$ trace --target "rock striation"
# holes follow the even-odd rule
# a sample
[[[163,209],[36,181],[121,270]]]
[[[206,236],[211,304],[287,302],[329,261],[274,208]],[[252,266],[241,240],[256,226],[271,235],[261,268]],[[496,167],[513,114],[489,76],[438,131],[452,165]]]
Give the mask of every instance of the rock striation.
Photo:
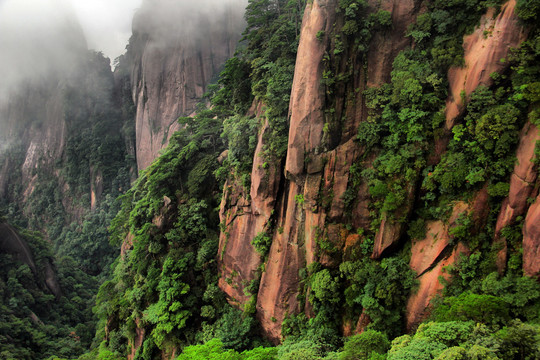
[[[244,0],[229,0],[212,7],[207,0],[196,6],[181,2],[173,2],[165,0],[144,1],[133,22],[133,35],[130,41],[127,54],[132,63],[131,78],[133,100],[136,108],[136,149],[138,170],[145,169],[158,155],[160,150],[166,146],[170,137],[181,126],[176,122],[179,117],[192,115],[211,81],[215,81],[226,60],[233,55],[244,25],[242,18],[245,5]]]
[[[344,224],[351,224],[356,228],[369,227],[370,197],[365,184],[360,186],[353,209],[347,208],[344,197],[352,179],[351,165],[360,162],[367,169],[374,159],[363,157],[364,151],[355,140],[358,125],[368,117],[362,92],[368,87],[379,86],[390,81],[393,60],[399,52],[411,44],[411,39],[405,35],[408,27],[423,10],[415,1],[369,1],[369,11],[386,10],[392,14],[393,29],[374,33],[367,54],[367,65],[362,68],[360,60],[351,55],[349,59],[354,69],[354,97],[346,101],[337,100],[335,106],[336,118],[344,119],[337,130],[332,130],[330,142],[325,125],[328,120],[324,110],[329,100],[322,85],[325,58],[335,45],[330,37],[333,26],[341,21],[336,11],[339,2],[333,0],[319,0],[307,3],[303,19],[289,110],[289,138],[287,155],[282,176],[278,170],[264,171],[257,165],[253,166],[252,187],[248,191],[230,183],[226,185],[221,210],[221,219],[225,229],[220,242],[221,287],[233,303],[244,307],[252,298],[243,291],[257,276],[257,269],[265,262],[257,298],[257,315],[267,336],[275,342],[281,341],[281,322],[289,315],[304,311],[310,316],[309,304],[299,303],[298,296],[303,290],[299,271],[315,261],[329,267],[336,267],[341,260],[322,250],[319,242],[323,239],[342,251],[362,241],[359,235],[351,233]],[[446,127],[449,131],[459,119],[463,109],[462,93],[465,99],[480,85],[492,85],[491,73],[505,71],[509,65],[504,61],[512,47],[517,47],[528,35],[517,19],[514,0],[510,0],[497,12],[492,8],[482,18],[480,26],[464,38],[465,66],[450,69],[448,76],[450,86],[446,109]],[[448,277],[445,267],[452,264],[469,251],[463,243],[455,243],[450,231],[460,216],[469,216],[473,222],[472,231],[483,228],[490,209],[489,194],[486,186],[467,201],[454,204],[453,214],[447,222],[428,222],[425,239],[414,239],[411,251],[410,267],[418,274],[419,289],[410,297],[407,308],[407,328],[412,329],[429,314],[429,301],[443,289],[438,277]],[[519,216],[526,216],[524,230],[524,269],[528,275],[537,275],[540,270],[537,259],[540,252],[539,228],[540,216],[538,201],[530,207],[530,197],[535,196],[537,169],[533,162],[538,130],[528,122],[522,131],[508,198],[504,200],[497,224],[497,240],[504,244],[499,231],[504,227],[514,223]],[[404,237],[404,225],[387,218],[382,222],[375,238],[373,259],[383,259]],[[272,243],[267,259],[261,259],[251,244],[254,236],[271,228]],[[400,210],[406,218],[412,211],[417,191],[412,185],[408,192],[407,206]],[[355,331],[360,333],[370,321],[364,312]],[[436,150],[439,155],[445,152],[446,145],[437,143]],[[260,138],[254,164],[258,162],[262,138]],[[353,332],[352,322],[343,327],[348,334]],[[506,261],[502,253],[501,264]]]

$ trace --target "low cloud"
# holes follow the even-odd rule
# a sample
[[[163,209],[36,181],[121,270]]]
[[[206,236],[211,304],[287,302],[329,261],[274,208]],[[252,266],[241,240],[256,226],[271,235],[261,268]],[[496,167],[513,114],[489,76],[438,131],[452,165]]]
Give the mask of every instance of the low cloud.
[[[243,17],[248,0],[199,0],[195,1],[161,0],[146,1],[136,15],[133,22],[133,33],[143,33],[149,36],[153,46],[164,47],[181,45],[186,46],[197,46],[198,42],[208,40],[208,37],[228,33],[241,32],[244,27]]]
[[[5,100],[8,94],[14,91],[23,84],[49,77],[53,74],[65,71],[76,62],[76,58],[87,45],[81,29],[72,10],[60,0],[34,0],[30,1],[10,0],[5,0],[0,3],[0,79],[0,101]]]
[[[65,0],[71,5],[77,16],[86,36],[89,48],[97,51],[101,51],[112,60],[124,53],[126,46],[131,35],[131,27],[133,17],[137,9],[141,6],[142,0]]]

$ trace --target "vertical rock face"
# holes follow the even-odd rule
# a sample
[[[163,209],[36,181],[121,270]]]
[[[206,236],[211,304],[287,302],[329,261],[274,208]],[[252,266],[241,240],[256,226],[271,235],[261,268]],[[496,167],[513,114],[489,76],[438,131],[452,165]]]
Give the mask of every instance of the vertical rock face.
[[[510,48],[515,48],[524,40],[526,33],[521,26],[515,13],[516,1],[510,0],[502,6],[500,13],[495,18],[493,8],[481,19],[481,25],[471,34],[464,38],[465,59],[465,66],[458,68],[452,68],[449,73],[450,93],[447,101],[446,112],[447,128],[451,129],[463,106],[462,94],[468,96],[480,85],[492,85],[492,80],[490,76],[493,72],[501,72],[508,66],[505,60]]]
[[[87,51],[85,38],[79,25],[69,11],[55,9],[51,6],[45,5],[36,10],[31,7],[25,10],[26,14],[18,14],[18,8],[7,2],[0,16],[0,33],[0,42],[4,50],[0,56],[0,76],[2,80],[0,88],[0,197],[8,196],[8,184],[16,184],[22,187],[21,191],[26,195],[31,193],[36,170],[41,166],[53,168],[56,160],[60,158],[64,150],[66,133],[66,122],[64,116],[65,86],[69,76],[80,64]],[[35,23],[19,24],[12,20],[34,15],[32,11],[42,11]],[[19,178],[14,179],[15,172]]]
[[[28,195],[32,190],[33,172],[40,166],[52,167],[55,160],[61,157],[65,143],[66,127],[64,118],[62,86],[59,80],[51,79],[47,84],[26,86],[15,94],[12,94],[0,111],[2,115],[2,130],[0,134],[1,140],[9,150],[17,149],[17,159],[13,157],[4,159],[4,167],[7,171],[0,173],[0,194],[5,195],[6,188],[11,172],[18,168],[21,172],[22,178],[18,180],[23,183],[24,193]]]
[[[448,257],[446,257],[441,260],[433,263],[432,268],[427,269],[426,272],[419,277],[419,287],[415,293],[410,298],[407,305],[407,330],[412,330],[429,315],[430,302],[436,294],[438,294],[444,288],[440,281],[440,277],[449,278],[449,277],[444,268],[449,265],[453,264],[461,254],[467,254],[466,248],[460,243],[451,253]]]
[[[263,191],[262,199],[273,199],[267,205],[274,204],[276,219],[272,243],[262,276],[257,299],[257,313],[266,335],[276,342],[281,338],[281,324],[286,315],[297,313],[304,307],[297,300],[300,283],[299,270],[317,260],[332,265],[333,260],[318,253],[317,239],[324,237],[342,249],[352,237],[341,223],[345,221],[345,203],[343,197],[348,187],[351,166],[363,152],[354,140],[359,122],[367,117],[363,101],[362,92],[368,84],[381,84],[389,79],[393,59],[410,41],[404,36],[407,26],[414,20],[416,9],[413,1],[394,1],[370,2],[370,11],[381,9],[392,11],[393,30],[382,34],[375,34],[368,55],[368,66],[365,72],[358,59],[354,65],[357,76],[353,82],[358,89],[355,101],[342,103],[337,110],[346,119],[336,137],[335,144],[329,148],[324,134],[326,95],[321,82],[324,70],[323,57],[332,45],[330,35],[336,20],[338,2],[334,0],[309,1],[305,9],[298,51],[289,112],[290,125],[288,151],[284,170],[286,179],[281,190],[269,197]],[[228,227],[222,239],[222,278],[220,285],[231,297],[244,303],[248,300],[242,293],[242,281],[250,279],[257,262],[246,261],[239,267],[233,262],[243,253],[245,259],[251,259],[245,252],[254,254],[249,242],[264,227],[249,222],[254,205],[261,194],[255,194],[251,188],[252,202],[247,215],[224,218]],[[369,224],[368,199],[364,188],[359,190],[359,202],[349,216],[354,224],[360,226]],[[279,173],[256,172],[254,167],[251,181],[255,184],[261,183],[261,176],[272,185],[279,181]],[[238,281],[230,278],[231,269],[235,269]],[[232,251],[233,257],[228,254],[227,248],[241,249]],[[228,202],[231,195],[228,187],[225,192]],[[320,33],[328,34],[321,39],[316,36]],[[268,213],[271,207],[265,207],[264,213]]]
[[[426,224],[426,238],[412,241],[410,266],[418,275],[419,286],[417,291],[410,297],[407,306],[407,328],[410,330],[420,323],[426,316],[429,312],[430,300],[444,288],[438,277],[443,276],[448,279],[448,274],[444,272],[444,267],[455,262],[460,254],[466,254],[467,250],[465,246],[460,243],[456,246],[451,245],[453,239],[449,231],[461,215],[469,213],[472,207],[463,202],[459,202],[454,205],[452,213],[447,225],[441,221],[431,221]]]
[[[101,54],[88,50],[84,35],[73,14],[64,8],[55,7],[52,2],[43,2],[36,20],[24,24],[8,25],[36,10],[32,7],[23,7],[26,14],[17,17],[12,13],[21,6],[15,6],[9,13],[7,4],[0,13],[0,42],[4,50],[0,56],[0,76],[3,80],[0,87],[0,206],[7,208],[9,213],[23,216],[28,220],[28,228],[41,231],[53,241],[60,237],[62,226],[80,220],[86,212],[96,208],[104,192],[110,192],[119,169],[126,165],[127,127],[125,121],[129,116],[123,113],[125,95],[118,91],[125,76],[116,83],[108,60]]]
[[[8,179],[15,172],[22,172],[16,183],[23,186],[25,192],[31,192],[31,185],[35,170],[42,164],[53,167],[55,160],[61,157],[65,143],[66,127],[64,116],[65,85],[70,73],[77,69],[87,52],[87,46],[82,30],[75,17],[69,10],[56,8],[50,4],[44,3],[34,7],[26,7],[14,6],[15,1],[8,1],[3,6],[0,16],[0,41],[3,50],[0,56],[0,76],[2,80],[0,88],[0,196],[6,195]],[[24,22],[18,20],[27,18],[36,20]]]
[[[523,240],[523,263],[524,273],[529,276],[534,276],[538,277],[540,274],[540,195],[535,199],[535,203],[529,208],[525,221],[523,232],[524,237]]]
[[[537,141],[540,141],[540,134],[537,127],[529,122],[527,122],[521,132],[519,145],[516,154],[517,160],[510,181],[510,188],[508,196],[503,202],[497,221],[495,231],[495,242],[501,244],[502,248],[498,255],[497,264],[499,271],[502,272],[506,266],[507,256],[507,252],[506,241],[501,234],[501,230],[514,223],[517,217],[525,215],[529,202],[529,198],[534,194],[538,172],[537,167],[534,162],[535,157],[534,153]],[[538,266],[537,261],[538,258],[533,249],[537,240],[539,235],[526,226],[524,229],[524,269],[527,274],[532,276],[539,271],[531,271],[533,267]],[[529,211],[532,217],[535,210],[533,204]],[[532,223],[530,219],[526,221],[529,227]]]
[[[495,16],[494,8],[482,17],[480,26],[471,34],[464,37],[464,54],[465,66],[458,68],[451,68],[448,74],[449,86],[449,97],[446,103],[446,129],[452,128],[463,109],[462,101],[481,85],[490,86],[493,82],[490,76],[493,72],[502,72],[509,66],[504,60],[512,47],[517,47],[525,38],[525,32],[515,13],[516,1],[510,0],[502,6],[501,11]],[[420,287],[410,298],[407,307],[407,329],[412,329],[425,319],[429,312],[430,300],[441,291],[443,287],[439,280],[439,276],[448,277],[443,268],[455,262],[460,253],[467,253],[467,248],[461,243],[451,249],[447,248],[449,238],[448,229],[456,219],[459,207],[455,207],[448,225],[433,223],[428,225],[426,238],[413,244],[411,262],[411,268],[419,274]],[[517,160],[511,180],[509,197],[504,202],[497,222],[494,241],[504,241],[500,236],[500,231],[503,227],[511,224],[525,209],[527,195],[531,190],[537,174],[533,164],[535,142],[538,135],[537,129],[528,122],[521,133],[519,146],[517,150]],[[465,210],[470,211],[477,229],[482,227],[488,212],[488,195],[486,186],[476,194],[471,205]],[[499,268],[504,268],[506,261],[506,254],[502,250],[497,261]],[[439,251],[442,247],[446,248],[446,255]],[[419,266],[430,263],[429,267]]]
[[[133,24],[133,34],[128,50],[133,62],[132,75],[132,94],[136,109],[137,162],[139,170],[146,168],[167,144],[170,137],[179,128],[178,117],[191,115],[202,98],[208,84],[217,77],[226,60],[232,56],[243,29],[243,13],[246,1],[240,0],[229,0],[210,6],[210,1],[204,1],[194,4],[164,0],[144,1],[142,7],[136,15]]]
[[[367,57],[367,71],[362,70],[358,59],[354,84],[358,89],[355,101],[339,104],[336,111],[345,117],[333,149],[326,144],[324,127],[326,122],[324,110],[326,100],[324,90],[320,84],[323,77],[323,58],[330,45],[329,35],[323,41],[317,40],[317,33],[323,30],[325,34],[331,34],[336,18],[337,1],[315,1],[306,7],[298,52],[290,106],[290,124],[288,152],[285,167],[285,174],[288,180],[288,193],[284,193],[279,218],[280,229],[284,231],[275,235],[259,293],[258,312],[262,324],[268,335],[275,340],[280,338],[281,323],[285,316],[298,311],[300,306],[296,300],[299,290],[299,270],[317,260],[332,266],[332,260],[319,256],[317,239],[326,239],[339,248],[345,245],[348,232],[340,223],[344,223],[346,218],[344,196],[349,184],[350,166],[357,161],[362,151],[354,140],[359,123],[367,117],[362,96],[367,84],[381,84],[389,79],[393,59],[409,42],[404,36],[407,26],[414,20],[415,8],[413,1],[394,1],[370,2],[371,11],[382,9],[392,11],[393,29],[387,33],[374,35]],[[349,217],[358,225],[368,223],[367,207],[360,201]],[[304,200],[298,204],[298,197]]]
[[[257,297],[257,314],[266,335],[277,343],[281,337],[281,324],[286,315],[306,311],[296,297],[302,292],[299,270],[316,261],[333,268],[339,261],[320,249],[319,240],[323,239],[341,250],[360,240],[358,235],[350,233],[345,224],[351,224],[357,228],[368,228],[370,223],[369,211],[371,199],[366,184],[358,186],[356,200],[351,209],[345,198],[352,179],[350,166],[360,161],[363,168],[369,168],[374,158],[363,158],[364,151],[355,140],[358,125],[368,117],[362,92],[368,87],[379,86],[389,81],[394,59],[400,51],[410,45],[410,38],[404,35],[421,10],[415,1],[369,1],[369,11],[386,10],[392,14],[392,28],[374,33],[366,57],[367,66],[353,56],[348,58],[353,74],[354,91],[344,90],[355,94],[345,101],[335,92],[335,118],[342,119],[337,130],[331,130],[332,140],[328,141],[328,116],[325,112],[329,100],[322,85],[325,56],[332,52],[334,45],[330,36],[336,23],[340,22],[336,0],[319,0],[307,3],[304,15],[289,109],[289,140],[283,180],[277,171],[263,172],[254,166],[252,176],[253,184],[271,184],[260,191],[250,190],[251,202],[244,201],[245,189],[236,189],[230,184],[226,188],[222,208],[222,221],[226,227],[220,243],[221,287],[238,305],[246,304],[249,299],[243,292],[247,282],[255,279],[255,271],[261,262],[250,243],[255,235],[266,230],[269,217],[275,216],[271,247],[264,268]],[[508,65],[500,59],[507,57],[510,47],[517,47],[526,35],[515,14],[515,0],[504,4],[497,14],[492,10],[483,16],[480,26],[464,39],[465,67],[450,69],[448,76],[450,87],[446,110],[446,129],[451,129],[462,111],[461,94],[469,95],[480,85],[491,85],[490,73],[504,71]],[[455,244],[449,232],[460,215],[465,214],[472,219],[473,230],[483,228],[489,210],[487,185],[470,200],[454,204],[453,214],[448,222],[428,222],[426,238],[415,240],[412,247],[410,265],[419,275],[420,288],[409,300],[407,308],[407,327],[414,328],[428,313],[430,300],[443,289],[438,276],[447,276],[444,267],[452,264],[469,249],[461,243]],[[512,224],[516,217],[527,214],[524,229],[524,266],[528,274],[538,274],[540,267],[536,259],[540,250],[538,204],[533,205],[527,212],[527,198],[533,195],[537,171],[533,164],[535,143],[538,138],[538,129],[528,122],[522,133],[509,195],[503,204],[497,225],[497,233],[505,226]],[[372,259],[382,258],[404,238],[404,224],[389,220],[382,222],[376,235]],[[401,209],[405,217],[413,209],[416,189],[411,185],[407,206]],[[360,320],[356,331],[361,331],[370,320],[364,313]],[[445,151],[445,144],[437,144],[438,156]],[[255,202],[264,203],[262,210],[255,210]],[[345,327],[348,333],[352,332],[352,323]]]
[[[263,168],[263,158],[259,156],[264,145],[263,139],[269,125],[265,124],[259,135],[253,166],[251,187],[248,195],[241,184],[233,183],[226,183],[220,210],[220,218],[223,228],[220,238],[218,258],[221,275],[219,282],[219,286],[229,297],[232,302],[239,305],[246,304],[250,299],[251,294],[246,293],[245,289],[258,277],[257,271],[262,262],[261,256],[250,243],[258,235],[263,235],[269,231],[270,223],[276,204],[281,179],[277,168],[273,166],[267,169]],[[262,111],[259,105],[256,116],[261,116]]]

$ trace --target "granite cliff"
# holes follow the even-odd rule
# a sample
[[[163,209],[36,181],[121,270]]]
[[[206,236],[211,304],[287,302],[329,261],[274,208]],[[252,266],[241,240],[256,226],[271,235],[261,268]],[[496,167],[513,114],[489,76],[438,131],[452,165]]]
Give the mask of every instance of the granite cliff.
[[[374,200],[365,181],[355,186],[354,173],[358,164],[365,168],[371,167],[374,157],[357,139],[357,127],[368,120],[369,110],[366,104],[366,89],[380,87],[391,80],[394,61],[399,52],[414,44],[408,29],[426,9],[415,1],[395,1],[369,2],[367,12],[388,11],[391,15],[392,27],[374,31],[364,58],[352,53],[337,66],[352,66],[352,77],[343,89],[337,88],[330,98],[323,87],[329,54],[335,53],[336,43],[330,35],[344,20],[336,0],[308,2],[304,13],[289,109],[289,137],[287,154],[283,169],[278,165],[263,168],[262,146],[265,126],[259,131],[259,143],[254,156],[251,187],[249,192],[238,185],[226,184],[221,210],[221,218],[225,228],[220,244],[221,287],[235,304],[243,305],[249,302],[250,297],[245,290],[248,284],[259,276],[257,271],[264,262],[257,298],[257,315],[267,336],[277,341],[281,338],[283,320],[303,310],[310,317],[310,306],[298,297],[305,291],[300,272],[315,261],[332,268],[348,258],[348,249],[353,248],[364,240],[363,232],[370,226]],[[412,329],[429,314],[429,301],[443,289],[439,276],[448,277],[444,269],[456,262],[460,254],[470,254],[468,247],[455,239],[452,230],[459,216],[470,215],[476,220],[473,229],[484,228],[490,208],[501,206],[492,243],[499,243],[498,267],[502,273],[506,265],[506,242],[499,229],[515,224],[517,217],[525,217],[523,228],[523,266],[527,275],[538,276],[538,206],[530,201],[537,193],[537,169],[534,152],[539,137],[536,126],[527,121],[519,136],[515,164],[506,199],[492,201],[485,187],[465,200],[455,202],[450,219],[426,222],[425,238],[412,239],[410,250],[410,268],[417,274],[419,286],[410,296],[407,306],[407,328]],[[509,65],[504,59],[527,38],[527,31],[515,14],[516,1],[510,0],[497,9],[491,8],[481,17],[473,32],[463,38],[464,62],[459,66],[451,66],[447,74],[449,87],[445,116],[445,129],[439,139],[430,162],[435,165],[445,153],[453,126],[463,120],[464,102],[480,85],[488,87],[493,85],[492,73],[506,73]],[[384,215],[374,236],[372,258],[381,260],[406,246],[408,223]],[[407,199],[398,211],[401,217],[411,219],[421,193],[425,191],[413,183],[407,191]],[[250,243],[261,232],[271,237],[271,248],[266,258],[261,258]],[[328,131],[328,106],[340,121],[339,125]],[[355,330],[361,332],[369,322],[363,313]],[[325,250],[320,239],[325,239],[332,245],[334,256]],[[355,192],[353,205],[345,203],[352,188]]]
[[[246,3],[242,0],[221,2],[215,9],[206,8],[204,1],[197,6],[182,3],[174,4],[169,1],[145,1],[133,20],[133,35],[128,46],[127,55],[132,62],[131,79],[133,100],[136,107],[135,117],[137,162],[139,170],[146,168],[158,155],[160,150],[166,146],[171,135],[181,127],[177,122],[178,117],[193,115],[209,84],[216,80],[226,60],[233,55],[243,27],[243,10]]]

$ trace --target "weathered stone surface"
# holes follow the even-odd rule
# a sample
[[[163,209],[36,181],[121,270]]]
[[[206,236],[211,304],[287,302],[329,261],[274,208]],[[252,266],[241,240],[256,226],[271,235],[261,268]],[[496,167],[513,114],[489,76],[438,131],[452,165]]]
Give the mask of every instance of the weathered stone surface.
[[[373,259],[377,259],[381,257],[385,251],[398,243],[405,229],[405,222],[397,220],[402,217],[406,219],[412,210],[415,192],[415,188],[413,184],[409,184],[409,188],[407,190],[407,198],[404,204],[391,215],[385,213],[375,237],[373,252],[371,256]]]
[[[146,168],[167,144],[170,137],[180,126],[177,122],[178,117],[192,115],[207,86],[218,73],[227,59],[233,55],[243,27],[242,16],[245,5],[243,1],[228,0],[229,7],[219,4],[220,13],[214,15],[217,20],[211,21],[204,13],[194,10],[190,16],[189,21],[163,21],[156,25],[156,11],[167,9],[174,13],[186,7],[179,1],[177,5],[161,0],[145,2],[135,17],[133,24],[133,32],[134,36],[130,45],[133,59],[132,80],[132,92],[136,110],[136,139],[137,161],[139,170]],[[200,23],[198,29],[191,29],[192,23]],[[182,19],[187,15],[179,13]],[[170,17],[170,14],[161,14]]]
[[[367,87],[379,86],[390,81],[390,71],[394,60],[398,53],[411,43],[411,38],[404,36],[409,25],[414,22],[419,9],[413,0],[406,0],[402,1],[392,0],[377,1],[371,0],[369,2],[371,7],[375,7],[380,5],[380,10],[389,11],[392,15],[392,31],[380,32],[375,33],[370,48],[368,56],[368,68]]]
[[[523,232],[523,268],[525,275],[532,276],[536,276],[540,275],[540,196],[538,196],[534,204],[529,209],[525,221]]]
[[[356,326],[355,333],[358,334],[364,332],[367,327],[371,322],[371,318],[366,314],[365,309],[360,316]]]
[[[456,202],[453,207],[452,213],[447,224],[440,221],[430,221],[426,223],[426,236],[422,239],[412,239],[410,266],[419,276],[437,264],[445,254],[444,253],[452,242],[452,237],[449,233],[449,229],[454,226],[458,218],[469,211],[470,206],[464,202]]]
[[[449,232],[452,227],[456,225],[456,221],[464,214],[474,213],[475,204],[478,203],[477,199],[484,197],[478,194],[471,205],[464,202],[458,202],[454,204],[452,213],[447,223],[440,221],[430,221],[426,223],[426,235],[424,239],[414,239],[412,245],[411,252],[410,267],[418,274],[418,278],[420,285],[417,292],[410,296],[407,307],[407,328],[411,330],[426,317],[430,310],[429,306],[431,299],[441,291],[443,287],[439,280],[439,275],[448,278],[448,274],[445,274],[444,267],[453,264],[457,259],[457,255],[468,252],[467,248],[462,243],[458,243],[457,247],[453,244],[453,239]]]
[[[527,121],[520,134],[520,140],[516,155],[517,161],[514,170],[514,174],[524,181],[532,184],[536,180],[538,173],[537,166],[533,161],[535,157],[534,151],[535,151],[537,141],[540,141],[540,132],[536,125],[535,125]]]
[[[299,304],[297,298],[300,280],[298,270],[305,266],[305,257],[301,248],[303,244],[303,239],[299,232],[302,228],[302,212],[294,198],[300,193],[299,188],[292,183],[285,196],[286,201],[279,210],[278,214],[280,231],[275,233],[265,271],[262,276],[257,301],[257,315],[266,336],[274,342],[278,342],[281,338],[281,324],[286,314],[294,314],[299,312]]]
[[[350,167],[358,157],[359,151],[358,147],[351,138],[349,141],[339,146],[329,154],[329,160],[327,165],[325,168],[325,178],[327,182],[330,182],[332,191],[332,200],[330,210],[328,215],[331,220],[338,220],[343,216],[345,208],[344,197],[346,191],[348,187],[349,177],[349,171]]]
[[[410,268],[420,275],[437,263],[434,262],[443,254],[443,252],[449,246],[450,240],[447,226],[441,221],[431,221],[426,224],[426,237],[421,240],[413,240],[411,260],[410,261]]]
[[[372,257],[374,259],[380,258],[383,252],[398,241],[401,236],[403,228],[403,225],[397,222],[390,220],[386,217],[381,221],[379,230],[376,235]]]
[[[137,351],[142,345],[144,341],[145,337],[145,331],[144,327],[139,327],[140,323],[140,319],[136,319],[135,322],[136,323],[135,336],[133,340],[129,342],[130,349],[131,349],[130,353],[127,358],[129,360],[133,360],[135,357]]]
[[[131,250],[133,247],[134,236],[132,233],[128,233],[126,237],[122,243],[121,248],[121,257],[124,258],[124,257],[127,253],[127,251]]]
[[[501,230],[505,227],[513,224],[516,218],[525,214],[528,206],[528,198],[533,195],[535,182],[538,174],[537,166],[534,162],[536,142],[540,140],[540,134],[537,127],[528,121],[520,133],[520,141],[516,153],[517,160],[510,180],[510,188],[508,196],[503,202],[501,208],[496,224],[494,241],[500,248],[497,258],[497,269],[502,273],[506,267],[507,255],[507,247],[506,240],[501,235]]]
[[[341,231],[343,223],[350,223],[356,228],[368,228],[370,224],[370,198],[366,183],[359,183],[357,198],[347,210],[344,196],[351,183],[350,166],[362,159],[361,168],[368,168],[374,160],[362,158],[364,152],[355,141],[358,125],[368,117],[362,93],[366,86],[379,86],[389,80],[394,57],[411,42],[404,32],[420,10],[414,1],[369,1],[370,10],[382,9],[392,11],[393,29],[374,34],[367,58],[367,67],[357,66],[351,85],[356,90],[352,99],[335,99],[336,118],[342,119],[339,129],[333,131],[331,141],[323,130],[326,119],[323,110],[327,104],[324,89],[321,85],[323,66],[322,61],[325,51],[331,51],[331,33],[333,24],[340,21],[335,13],[337,0],[308,1],[304,16],[289,110],[290,125],[288,151],[284,171],[286,179],[276,197],[262,208],[273,206],[275,213],[275,228],[272,245],[262,278],[257,300],[257,315],[267,336],[276,342],[280,340],[281,323],[285,315],[297,312],[301,307],[296,299],[300,283],[298,271],[315,260],[331,267],[336,265],[336,259],[319,249],[316,239],[322,237],[336,246],[347,257],[347,250],[362,241],[359,235]],[[420,274],[420,289],[408,302],[408,323],[411,328],[425,317],[430,300],[443,288],[437,277],[445,275],[443,267],[455,262],[458,253],[468,253],[464,245],[453,246],[449,231],[462,213],[472,214],[476,230],[482,228],[489,208],[487,187],[483,187],[469,203],[457,202],[448,223],[429,222],[427,238],[414,241],[410,266]],[[508,45],[516,46],[525,36],[514,15],[515,0],[505,4],[496,19],[491,12],[483,18],[481,28],[465,38],[466,68],[450,70],[451,94],[448,100],[448,129],[453,125],[453,120],[459,113],[461,89],[468,95],[480,84],[490,85],[489,74],[506,67],[498,61],[508,53]],[[373,258],[379,258],[402,238],[404,225],[388,217],[382,223],[375,240]],[[413,206],[417,188],[411,184],[407,203],[394,218],[407,219]],[[446,148],[445,136],[439,145],[429,164],[436,164]],[[345,323],[344,332],[352,333],[354,325]],[[241,204],[253,214],[254,204]],[[360,318],[358,332],[365,327],[365,319]],[[238,291],[221,284],[230,295]],[[512,192],[512,198],[523,198],[519,191]],[[326,34],[319,40],[316,35],[322,30]],[[247,236],[238,231],[229,241],[238,236]],[[484,40],[484,30],[492,31]],[[254,173],[253,179],[256,183],[260,177]],[[304,310],[310,314],[309,306]]]
[[[259,135],[258,143],[255,153],[252,171],[252,178],[250,192],[250,201],[246,200],[245,188],[233,181],[226,183],[220,210],[220,219],[224,228],[220,236],[220,240],[218,261],[220,272],[219,286],[228,296],[231,302],[242,305],[249,301],[250,295],[245,295],[244,290],[257,275],[257,270],[261,263],[261,255],[257,253],[251,242],[255,236],[264,231],[269,231],[269,224],[276,201],[280,184],[279,164],[271,164],[265,170],[263,166],[264,160],[261,154],[264,146],[263,137],[269,125],[265,124]],[[262,115],[262,108],[260,108],[257,115]]]
[[[286,176],[295,177],[303,174],[306,155],[311,154],[321,145],[324,123],[324,116],[322,106],[324,102],[324,91],[320,84],[324,67],[322,61],[326,48],[324,42],[318,40],[316,35],[320,31],[330,33],[333,22],[335,1],[331,0],[315,1],[306,5],[302,26],[301,38],[299,44],[290,104],[290,124],[288,150],[285,168]]]
[[[351,209],[350,220],[346,220],[344,196],[350,181],[350,166],[357,161],[362,152],[355,140],[359,123],[367,117],[362,92],[367,83],[379,85],[389,79],[393,59],[410,41],[404,36],[407,25],[414,21],[414,1],[370,1],[370,9],[384,9],[392,11],[394,25],[393,30],[376,36],[369,50],[367,73],[360,64],[354,83],[356,89],[354,101],[335,105],[343,117],[339,141],[328,148],[323,133],[325,118],[323,110],[325,102],[324,87],[320,86],[323,68],[322,59],[329,46],[332,27],[335,21],[337,0],[309,2],[305,10],[291,96],[289,141],[285,170],[287,192],[283,194],[277,218],[279,233],[275,233],[265,272],[262,278],[257,307],[259,318],[266,334],[276,342],[280,337],[280,325],[285,313],[291,314],[299,310],[296,298],[298,291],[298,270],[314,261],[322,261],[333,267],[335,261],[325,253],[320,254],[316,240],[317,236],[324,236],[341,250],[347,247],[348,234],[334,231],[336,226],[327,225],[351,221],[358,227],[369,227],[369,197],[366,184],[361,184],[358,190],[358,196]],[[319,31],[324,31],[326,35],[321,41],[316,36]],[[359,241],[359,237],[352,237],[349,246]],[[295,198],[300,195],[303,201],[298,205]],[[381,53],[384,58],[381,64]]]
[[[491,85],[493,81],[489,76],[494,72],[501,72],[508,66],[508,62],[500,61],[507,57],[510,48],[517,47],[526,35],[515,13],[516,0],[510,0],[502,6],[501,10],[494,19],[495,12],[492,8],[486,15],[482,17],[481,24],[474,32],[464,38],[465,66],[451,68],[448,75],[450,86],[450,93],[446,105],[446,127],[451,130],[456,119],[463,109],[462,92],[468,97],[479,85]]]
[[[450,255],[450,256],[439,262],[430,270],[422,275],[418,279],[420,283],[417,292],[410,297],[407,306],[407,328],[410,332],[412,330],[429,315],[431,309],[430,302],[436,294],[440,293],[444,286],[440,283],[439,276],[448,279],[449,275],[445,272],[444,268],[449,265],[453,264],[457,259],[459,254],[467,254],[469,250],[462,244],[460,242]]]
[[[4,170],[0,174],[0,184],[3,190],[10,180],[9,177],[18,167],[23,177],[16,181],[22,181],[23,191],[26,199],[33,191],[32,181],[34,177],[33,172],[41,166],[53,168],[56,160],[61,158],[64,149],[67,128],[63,108],[64,98],[62,91],[61,81],[58,79],[38,84],[33,87],[26,87],[17,94],[11,96],[9,101],[0,110],[2,121],[0,135],[0,144],[6,144],[6,148],[16,145],[22,149],[24,158],[21,165],[17,159],[6,159],[2,157]]]

